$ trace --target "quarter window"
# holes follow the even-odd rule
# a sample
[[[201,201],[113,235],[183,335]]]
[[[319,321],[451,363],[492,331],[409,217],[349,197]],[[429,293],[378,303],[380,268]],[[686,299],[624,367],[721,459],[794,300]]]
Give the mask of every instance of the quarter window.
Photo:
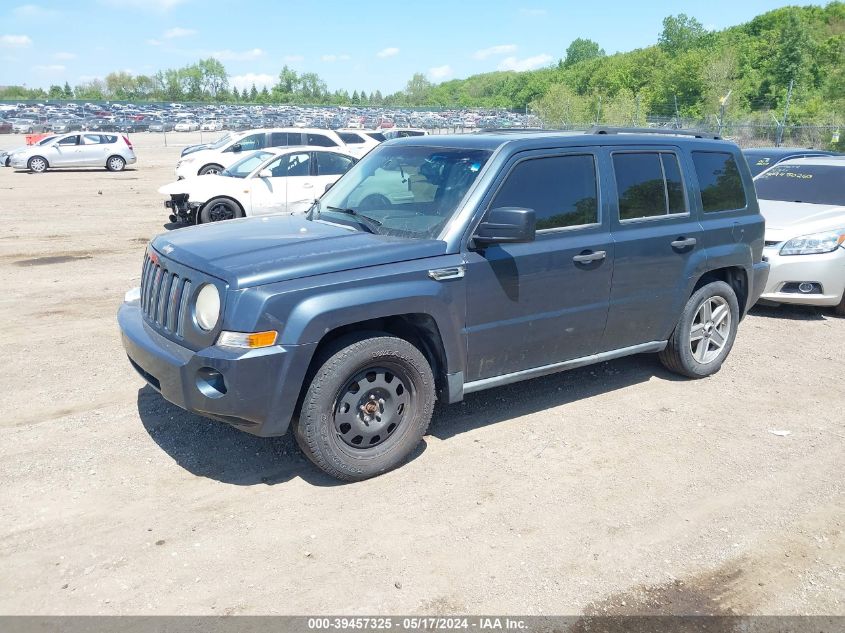
[[[343,132],[337,132],[342,141],[348,145],[356,144],[360,144],[364,143],[364,139],[357,134],[353,133]]]
[[[536,217],[536,228],[540,230],[592,224],[598,222],[597,181],[595,161],[592,155],[569,155],[527,159],[517,164],[508,175],[495,197],[491,208],[514,207],[533,209]]]
[[[653,152],[633,152],[613,154],[614,170],[617,188],[619,216],[621,221],[658,217],[687,212],[686,200],[680,166],[677,158],[673,153]]]
[[[705,212],[714,212],[743,209],[747,204],[744,188],[737,164],[732,154],[716,152],[692,152],[692,157],[700,187],[702,207]]]

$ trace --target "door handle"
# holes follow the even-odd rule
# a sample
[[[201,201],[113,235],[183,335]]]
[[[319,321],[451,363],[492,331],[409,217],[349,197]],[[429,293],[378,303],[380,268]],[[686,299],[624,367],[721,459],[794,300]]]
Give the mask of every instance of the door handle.
[[[313,188],[313,183],[304,183],[303,186],[303,188]]]
[[[683,238],[683,237],[671,242],[671,246],[676,249],[681,249],[694,246],[697,244],[696,238]]]
[[[573,261],[577,263],[588,263],[596,261],[604,260],[606,257],[606,251],[596,251],[594,252],[586,253],[574,256]]]

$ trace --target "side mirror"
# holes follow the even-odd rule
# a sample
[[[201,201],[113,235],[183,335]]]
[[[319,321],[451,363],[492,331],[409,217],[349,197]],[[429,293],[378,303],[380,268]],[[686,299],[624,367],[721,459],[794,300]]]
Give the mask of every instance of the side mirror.
[[[242,151],[242,147],[240,143],[237,143],[233,145],[231,149],[234,152],[238,152]]]
[[[324,190],[324,193],[327,192],[333,187],[334,183],[335,182],[330,182],[332,183],[327,183]]]
[[[501,207],[489,211],[483,221],[479,224],[473,237],[474,242],[480,246],[499,243],[521,243],[534,241],[536,229],[536,219],[534,210],[530,209],[511,207]]]
[[[259,179],[260,178],[273,178],[272,171],[268,169],[262,169],[258,174]]]

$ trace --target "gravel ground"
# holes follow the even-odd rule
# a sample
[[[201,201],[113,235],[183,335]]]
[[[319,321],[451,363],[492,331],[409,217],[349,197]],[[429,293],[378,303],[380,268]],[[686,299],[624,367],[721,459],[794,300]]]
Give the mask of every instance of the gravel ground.
[[[164,401],[132,371],[121,348],[114,314],[125,290],[138,283],[144,243],[165,228],[166,216],[157,187],[171,179],[180,144],[197,135],[151,135],[134,136],[140,164],[120,174],[83,170],[32,175],[0,169],[0,265],[6,289],[0,297],[0,375],[4,384],[0,436],[0,614],[329,614],[417,613],[600,614],[606,613],[845,614],[845,503],[842,469],[845,453],[845,384],[842,379],[845,321],[823,310],[757,308],[742,324],[733,353],[719,375],[700,381],[681,380],[662,369],[654,356],[638,356],[472,395],[463,404],[437,409],[430,434],[409,464],[375,480],[345,486],[325,477],[301,457],[290,438],[259,439],[182,411]],[[1,146],[15,146],[14,138],[0,137]]]

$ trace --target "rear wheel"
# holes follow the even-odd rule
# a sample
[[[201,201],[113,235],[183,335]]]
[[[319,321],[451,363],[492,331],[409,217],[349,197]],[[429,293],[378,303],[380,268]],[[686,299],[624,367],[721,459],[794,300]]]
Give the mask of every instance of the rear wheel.
[[[211,200],[204,205],[201,210],[199,215],[200,223],[214,222],[228,220],[243,217],[244,213],[238,204],[231,199],[218,197]]]
[[[29,170],[34,173],[43,173],[48,168],[48,164],[46,159],[40,156],[34,156],[29,159],[27,165]]]
[[[206,165],[199,170],[198,175],[218,174],[223,171],[223,167],[217,164],[210,164]]]
[[[696,291],[688,301],[666,347],[659,355],[661,361],[667,369],[690,378],[702,378],[716,373],[728,355],[734,342],[739,322],[739,308],[736,295],[732,287],[725,282],[717,281],[708,284]]]
[[[108,171],[117,172],[122,171],[126,165],[126,161],[122,157],[118,156],[112,156],[107,160],[106,167]]]
[[[404,462],[423,437],[430,421],[435,398],[433,374],[427,361],[420,350],[406,340],[390,336],[374,336],[357,340],[349,339],[322,361],[305,393],[299,417],[294,424],[294,434],[301,449],[314,464],[331,476],[345,481],[359,481],[387,472]]]

